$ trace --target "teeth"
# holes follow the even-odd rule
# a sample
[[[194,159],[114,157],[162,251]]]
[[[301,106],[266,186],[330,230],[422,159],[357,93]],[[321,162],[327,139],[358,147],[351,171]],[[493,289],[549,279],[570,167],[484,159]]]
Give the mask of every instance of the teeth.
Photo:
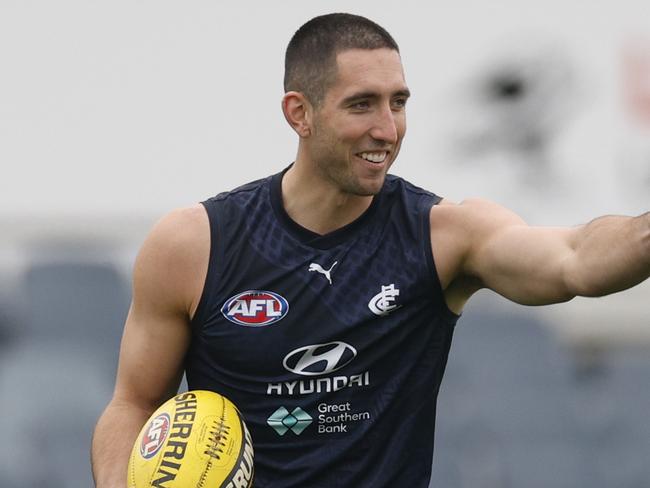
[[[387,155],[387,152],[383,151],[385,152],[375,152],[371,153],[369,152],[365,152],[361,153],[361,157],[366,160],[371,161],[369,162],[379,163],[383,162]]]

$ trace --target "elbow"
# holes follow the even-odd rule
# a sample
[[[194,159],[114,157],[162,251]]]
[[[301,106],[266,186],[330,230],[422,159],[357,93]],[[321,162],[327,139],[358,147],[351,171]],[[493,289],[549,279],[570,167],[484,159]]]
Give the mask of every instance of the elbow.
[[[601,297],[615,292],[620,290],[619,280],[613,276],[613,270],[605,264],[602,260],[593,258],[593,256],[586,255],[575,246],[570,253],[566,255],[560,266],[562,279],[560,284],[561,294],[567,297],[567,301],[576,297],[586,297],[590,298]]]
[[[587,268],[581,268],[577,267],[572,271],[567,272],[565,276],[565,294],[573,298],[577,296],[590,298],[601,297],[622,291],[631,287],[643,280],[638,277],[637,272],[631,273],[621,273],[614,270],[608,270],[603,268],[597,269],[593,267]]]
[[[576,297],[598,297],[607,294],[602,288],[596,278],[596,273],[590,272],[578,264],[575,259],[565,264],[562,275],[563,278],[560,286],[559,294],[567,298],[561,301],[568,301]]]
[[[593,275],[589,276],[589,280],[583,274],[575,272],[577,273],[569,273],[565,280],[565,287],[562,294],[568,298],[564,301],[567,301],[576,297],[601,297],[617,291],[616,289],[608,289],[605,282],[607,280],[599,280]]]

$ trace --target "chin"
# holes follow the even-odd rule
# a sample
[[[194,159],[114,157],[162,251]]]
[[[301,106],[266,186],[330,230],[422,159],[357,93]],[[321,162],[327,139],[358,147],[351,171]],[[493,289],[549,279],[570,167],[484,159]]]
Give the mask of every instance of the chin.
[[[352,174],[348,174],[345,178],[339,178],[339,188],[346,193],[361,197],[367,197],[377,195],[383,187],[386,176],[385,174],[377,174],[370,177]]]
[[[377,195],[383,187],[384,181],[383,177],[380,182],[369,184],[364,185],[360,184],[354,189],[357,191],[351,192],[359,196],[364,196],[364,197]]]
[[[377,195],[380,191],[380,189],[376,191],[370,190],[363,190],[356,192],[355,193],[356,196],[364,197],[368,197]]]

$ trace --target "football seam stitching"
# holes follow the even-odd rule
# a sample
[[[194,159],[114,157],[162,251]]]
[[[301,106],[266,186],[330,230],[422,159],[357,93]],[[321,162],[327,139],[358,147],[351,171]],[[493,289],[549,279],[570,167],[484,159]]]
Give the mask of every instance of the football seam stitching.
[[[212,463],[213,455],[210,453],[222,452],[219,448],[219,446],[225,446],[224,440],[227,439],[228,430],[228,426],[225,425],[225,404],[222,407],[222,417],[214,421],[213,426],[214,430],[209,432],[213,436],[207,439],[211,442],[206,445],[209,458],[204,470],[202,473],[198,483],[197,488],[204,488],[208,473],[212,467]],[[214,455],[219,459],[218,455]]]

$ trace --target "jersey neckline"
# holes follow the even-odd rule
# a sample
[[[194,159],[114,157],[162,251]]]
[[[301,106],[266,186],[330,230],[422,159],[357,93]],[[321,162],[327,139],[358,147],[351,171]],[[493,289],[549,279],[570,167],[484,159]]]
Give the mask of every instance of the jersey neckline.
[[[282,199],[282,179],[285,174],[291,167],[293,163],[281,172],[271,176],[270,187],[270,198],[272,207],[277,218],[282,227],[302,244],[319,249],[329,249],[347,240],[361,228],[376,212],[383,194],[383,190],[378,194],[374,196],[370,205],[357,219],[342,227],[326,234],[321,235],[306,228],[296,222],[289,216],[284,207]]]

